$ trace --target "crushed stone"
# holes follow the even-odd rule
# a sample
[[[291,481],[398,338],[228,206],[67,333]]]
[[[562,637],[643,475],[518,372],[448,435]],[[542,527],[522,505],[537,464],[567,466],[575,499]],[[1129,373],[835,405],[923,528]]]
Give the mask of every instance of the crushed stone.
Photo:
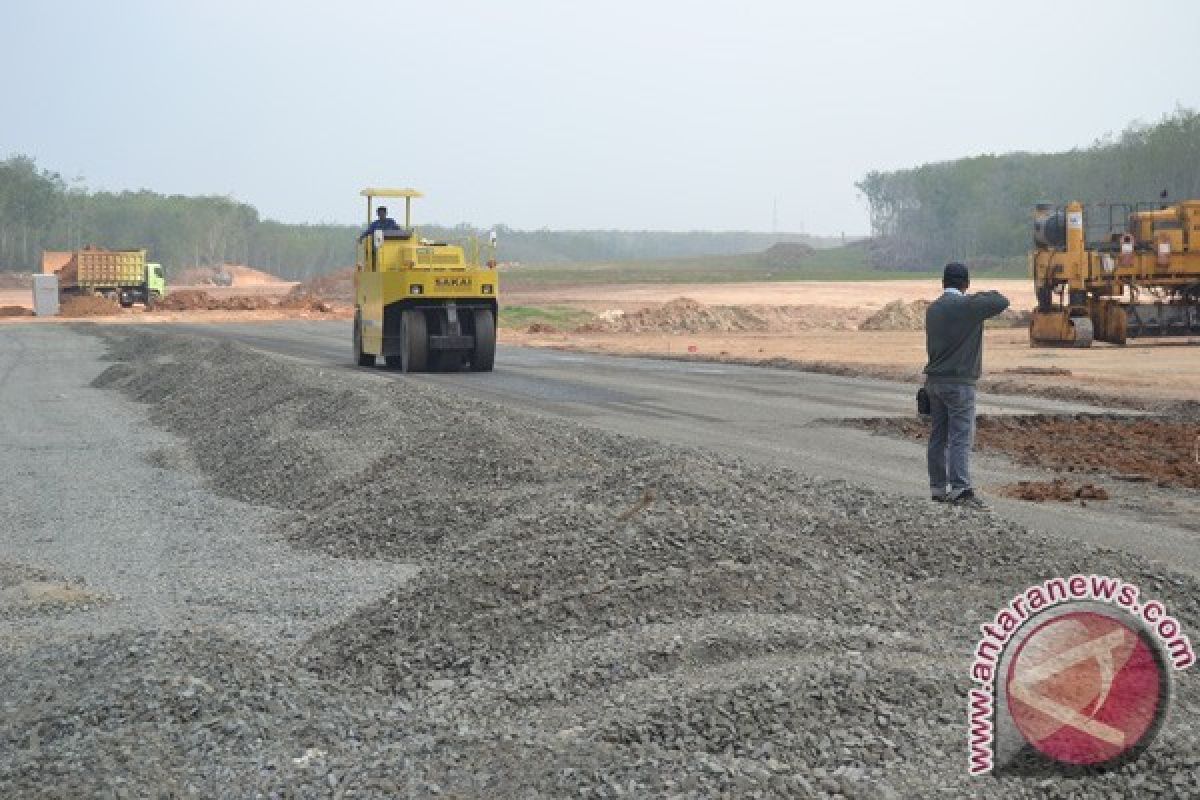
[[[304,796],[574,796],[1121,797],[1144,792],[1148,775],[1177,794],[1199,790],[1200,736],[1187,714],[1174,715],[1136,768],[1080,778],[1013,776],[977,782],[964,774],[966,666],[981,623],[1021,588],[1049,575],[1098,572],[1137,582],[1185,619],[1200,619],[1200,585],[1163,567],[1122,553],[1050,540],[983,513],[923,502],[708,453],[612,434],[458,396],[445,388],[368,373],[311,367],[196,338],[108,331],[113,364],[96,382],[149,405],[150,418],[189,443],[191,464],[220,492],[288,511],[277,531],[294,545],[349,559],[400,559],[421,564],[418,577],[315,634],[293,654],[258,647],[218,632],[161,633],[70,645],[0,669],[7,693],[0,739],[15,755],[0,762],[0,787],[28,790],[55,776],[69,793],[120,763],[128,787]],[[1200,681],[1180,674],[1175,703],[1200,708]]]

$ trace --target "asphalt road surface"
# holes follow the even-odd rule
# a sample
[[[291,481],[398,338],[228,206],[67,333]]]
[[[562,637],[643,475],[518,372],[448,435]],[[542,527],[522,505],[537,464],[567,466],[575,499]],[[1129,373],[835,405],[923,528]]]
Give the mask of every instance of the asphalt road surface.
[[[381,367],[371,372],[392,379],[435,383],[477,397],[610,430],[684,445],[711,448],[752,460],[785,465],[805,473],[856,482],[893,492],[922,496],[927,494],[923,445],[830,424],[838,418],[906,415],[913,413],[915,386],[903,383],[747,366],[606,356],[533,348],[500,346],[493,373],[404,375]],[[995,513],[1020,521],[1029,528],[1141,554],[1200,575],[1200,534],[1182,525],[1180,514],[1140,514],[1111,503],[1081,507],[1065,504],[1035,504],[988,496]],[[351,369],[350,330],[347,321],[298,321],[271,323],[169,325],[169,329],[206,336],[231,338],[255,348],[315,364]],[[1107,409],[1034,397],[980,394],[978,411],[989,414],[1099,412]],[[975,456],[972,477],[982,489],[1019,480],[1052,478],[1053,474],[1014,465],[1003,457]]]

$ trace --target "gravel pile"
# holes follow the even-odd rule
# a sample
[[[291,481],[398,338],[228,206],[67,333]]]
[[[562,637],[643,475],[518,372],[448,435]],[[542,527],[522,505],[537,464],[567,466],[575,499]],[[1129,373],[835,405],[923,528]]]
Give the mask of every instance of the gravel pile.
[[[299,796],[329,796],[330,783],[325,770],[297,769],[295,763],[316,742],[340,740],[373,715],[390,726],[399,727],[404,716],[384,706],[369,712],[355,707],[356,700],[294,665],[290,659],[209,629],[182,630],[174,633],[119,633],[23,653],[20,662],[0,663],[0,681],[7,689],[0,703],[0,786],[8,797],[183,796],[208,797],[253,796],[255,787],[266,793],[286,785]]]
[[[1016,591],[1045,577],[1082,571],[1118,575],[1155,593],[1184,621],[1200,619],[1198,582],[1123,554],[1046,540],[985,514],[893,497],[850,485],[584,428],[462,398],[440,388],[363,372],[303,367],[222,343],[107,331],[116,363],[98,381],[151,404],[152,419],[188,439],[194,464],[221,492],[292,511],[277,528],[293,545],[343,557],[413,560],[424,568],[416,579],[314,636],[294,653],[271,652],[211,631],[82,645],[0,673],[13,687],[0,739],[20,753],[0,768],[0,786],[31,786],[36,778],[61,774],[66,787],[87,787],[86,769],[125,763],[130,787],[161,786],[204,794],[271,792],[287,795],[618,796],[1112,796],[1199,791],[1200,739],[1188,716],[1200,709],[1200,684],[1185,672],[1177,685],[1176,711],[1149,754],[1132,767],[1103,776],[1070,780],[1044,775],[970,781],[965,774],[966,669],[978,626]],[[56,694],[46,682],[56,670],[68,672]]]

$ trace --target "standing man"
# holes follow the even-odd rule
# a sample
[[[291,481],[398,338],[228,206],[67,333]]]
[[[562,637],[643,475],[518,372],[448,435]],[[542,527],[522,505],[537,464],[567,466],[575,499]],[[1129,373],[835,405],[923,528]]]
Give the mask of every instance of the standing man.
[[[942,296],[926,310],[926,331],[928,362],[924,370],[932,424],[928,447],[927,461],[932,499],[980,509],[986,508],[974,491],[969,476],[969,461],[975,430],[975,384],[982,372],[983,321],[1002,313],[1009,305],[1009,300],[995,290],[968,295],[969,275],[967,268],[959,263],[950,263],[944,268]]]

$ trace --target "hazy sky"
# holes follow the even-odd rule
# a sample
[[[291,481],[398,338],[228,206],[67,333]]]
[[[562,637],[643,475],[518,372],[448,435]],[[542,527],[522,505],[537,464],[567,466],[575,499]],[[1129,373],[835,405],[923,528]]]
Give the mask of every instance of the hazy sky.
[[[866,207],[852,184],[867,172],[980,153],[1082,147],[1136,119],[1152,122],[1178,105],[1199,107],[1200,3],[1190,2],[754,2],[525,2],[288,2],[205,0],[201,2],[31,2],[0,0],[0,24],[8,34],[0,51],[0,157],[19,152],[94,187],[234,195],[282,221],[360,221],[360,186],[413,185],[429,192],[419,217],[440,222],[504,223],[521,228],[771,229],[776,197],[779,229],[827,233],[866,231]]]

